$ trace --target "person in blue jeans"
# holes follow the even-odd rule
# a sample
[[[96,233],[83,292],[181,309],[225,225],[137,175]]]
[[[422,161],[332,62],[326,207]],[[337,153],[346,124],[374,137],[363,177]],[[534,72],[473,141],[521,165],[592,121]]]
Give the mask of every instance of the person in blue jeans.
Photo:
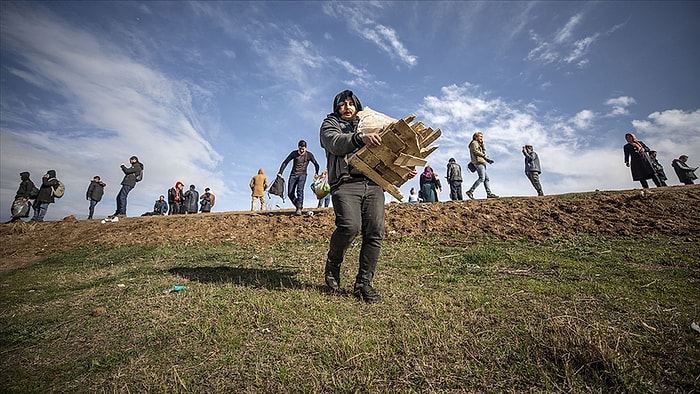
[[[315,166],[315,175],[318,176],[320,167],[313,154],[307,150],[307,144],[305,140],[298,141],[298,149],[290,153],[282,163],[277,175],[281,177],[288,163],[293,160],[293,165],[290,174],[288,184],[288,196],[296,208],[295,215],[302,215],[302,211],[304,200],[304,188],[307,176],[307,169],[310,162]]]
[[[381,296],[371,285],[377,265],[384,233],[385,207],[384,190],[347,162],[346,157],[364,146],[380,146],[383,140],[379,134],[365,134],[357,130],[358,122],[357,113],[362,110],[362,104],[352,91],[345,90],[334,97],[333,112],[327,115],[320,128],[320,145],[325,149],[328,167],[328,179],[331,189],[332,203],[336,218],[336,228],[331,236],[324,272],[325,283],[334,293],[340,290],[340,271],[345,252],[361,231],[362,237],[358,270],[353,288],[353,296],[368,303],[381,301]],[[413,169],[409,176],[413,177],[417,174]]]
[[[486,153],[486,150],[484,144],[483,132],[476,132],[473,134],[473,138],[469,146],[471,163],[475,166],[478,178],[466,193],[466,194],[470,199],[474,199],[473,193],[478,186],[483,183],[488,198],[498,198],[498,196],[492,193],[490,188],[489,179],[486,169],[486,164],[492,164],[495,162],[490,159]]]
[[[144,168],[143,164],[139,162],[138,157],[132,156],[130,160],[131,167],[126,167],[125,163],[121,163],[120,166],[125,175],[121,183],[122,186],[117,196],[116,201],[117,206],[114,215],[110,215],[109,218],[120,217],[126,217],[127,201],[128,195],[142,176],[142,172]]]
[[[101,180],[100,176],[94,176],[87,190],[86,194],[86,198],[89,202],[89,212],[88,219],[93,219],[95,207],[101,200],[103,196],[104,192],[104,187],[107,185]]]
[[[56,177],[56,170],[48,170],[46,174],[42,178],[42,182],[36,199],[33,205],[34,214],[30,222],[43,222],[48,209],[49,205],[55,202],[54,193],[53,189],[59,186],[59,182]]]

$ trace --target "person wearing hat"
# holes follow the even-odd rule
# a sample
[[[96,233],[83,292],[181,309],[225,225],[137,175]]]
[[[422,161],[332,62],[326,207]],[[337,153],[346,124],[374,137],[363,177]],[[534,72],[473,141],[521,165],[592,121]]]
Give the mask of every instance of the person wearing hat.
[[[140,163],[138,157],[132,156],[129,161],[130,161],[131,167],[126,167],[125,163],[121,163],[121,169],[125,175],[121,183],[122,186],[116,198],[116,210],[114,214],[109,216],[109,218],[120,217],[118,218],[126,217],[127,203],[127,197],[130,192],[135,186],[137,182],[141,180],[144,167],[142,163]]]
[[[281,177],[288,163],[293,160],[293,163],[288,182],[288,196],[296,208],[296,215],[302,215],[302,211],[304,199],[304,190],[307,174],[307,170],[309,162],[313,163],[315,167],[315,175],[318,176],[320,167],[313,154],[307,150],[307,144],[305,140],[298,141],[298,149],[290,153],[282,163],[278,172],[277,176]]]

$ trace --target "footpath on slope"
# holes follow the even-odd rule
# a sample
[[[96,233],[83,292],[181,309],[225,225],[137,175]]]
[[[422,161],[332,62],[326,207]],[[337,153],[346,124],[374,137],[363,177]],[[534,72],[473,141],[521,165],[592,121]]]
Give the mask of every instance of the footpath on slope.
[[[414,204],[396,203],[387,205],[386,225],[387,239],[398,237],[413,237],[447,239],[454,237],[476,235],[490,235],[503,239],[531,239],[537,241],[545,239],[587,233],[608,236],[630,236],[646,234],[688,235],[696,239],[700,231],[700,185],[693,185],[619,191],[603,191],[534,197],[514,197]],[[189,215],[131,217],[112,223],[103,223],[99,220],[77,220],[73,215],[59,221],[36,223],[14,223],[0,225],[0,274],[35,263],[54,253],[69,250],[85,244],[104,244],[115,247],[134,244],[158,245],[170,242],[187,241],[246,243],[271,243],[283,241],[327,241],[333,231],[335,217],[332,208],[311,209],[313,216],[294,216],[292,210],[277,210],[258,212],[238,211]]]

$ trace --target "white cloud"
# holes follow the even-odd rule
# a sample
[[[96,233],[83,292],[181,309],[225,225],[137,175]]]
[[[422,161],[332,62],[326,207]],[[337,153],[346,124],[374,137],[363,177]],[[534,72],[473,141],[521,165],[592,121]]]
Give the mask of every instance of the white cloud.
[[[372,43],[378,47],[392,58],[397,59],[409,67],[413,67],[417,64],[418,58],[409,51],[401,41],[395,29],[377,22],[376,17],[383,7],[379,2],[336,2],[332,3],[324,3],[323,8],[326,14],[348,23],[349,28],[361,37]]]
[[[695,162],[700,162],[700,108],[690,112],[674,109],[660,112],[655,112],[649,115],[646,120],[633,120],[632,124],[639,139],[643,139],[652,149],[657,150],[660,160],[670,163],[670,159],[685,154],[695,158]]]
[[[523,161],[521,146],[531,143],[540,156],[543,168],[542,180],[545,192],[551,194],[584,191],[621,189],[639,187],[638,183],[632,181],[629,170],[623,163],[622,144],[616,141],[591,141],[589,134],[579,132],[591,127],[597,115],[591,110],[582,110],[572,116],[553,117],[537,113],[537,107],[531,104],[509,103],[500,98],[481,93],[478,86],[466,84],[443,87],[440,96],[425,97],[417,118],[429,126],[441,128],[443,135],[436,143],[441,147],[429,158],[429,162],[441,176],[448,159],[453,156],[464,168],[469,160],[468,146],[474,131],[484,131],[487,151],[496,162],[489,170],[492,191],[501,195],[533,195],[534,191],[523,174]],[[670,150],[700,151],[700,111],[685,113],[680,110],[651,114],[648,121],[635,121],[634,126],[644,134],[664,135],[667,143],[661,144],[656,137],[649,140],[657,148],[661,157],[671,157]],[[624,96],[609,100],[610,105],[624,106],[634,103],[634,99]],[[467,171],[462,189],[468,189],[475,178]],[[476,196],[483,192],[483,187],[479,187]],[[685,130],[683,135],[674,130]]]
[[[609,99],[604,103],[612,108],[608,116],[617,116],[624,115],[628,114],[628,107],[637,102],[634,98],[626,96],[622,96],[614,98]]]
[[[530,31],[530,38],[535,43],[535,47],[529,52],[526,58],[528,60],[535,61],[542,64],[559,63],[573,64],[580,68],[588,64],[590,60],[587,57],[590,49],[599,37],[598,32],[592,35],[579,38],[576,33],[576,28],[583,23],[583,15],[579,13],[571,17],[566,24],[554,33],[551,39],[546,39],[534,31]]]
[[[573,117],[570,121],[579,129],[585,129],[589,128],[595,116],[595,113],[589,110],[582,110]]]
[[[2,135],[2,193],[4,202],[14,191],[19,171],[30,170],[36,183],[47,169],[55,169],[69,189],[61,203],[51,207],[48,218],[59,218],[69,213],[87,211],[80,203],[81,185],[86,188],[93,176],[99,174],[108,185],[105,201],[97,210],[113,210],[112,196],[116,196],[123,174],[118,166],[132,155],[138,155],[145,164],[144,182],[133,192],[135,200],[142,196],[142,202],[132,204],[131,215],[152,209],[151,197],[161,194],[178,179],[192,179],[207,180],[213,189],[226,194],[225,184],[213,170],[222,158],[204,137],[193,102],[194,96],[208,94],[205,89],[175,80],[121,55],[109,44],[60,22],[39,9],[31,13],[20,13],[13,9],[3,13],[2,36],[3,50],[14,52],[22,70],[12,75],[43,91],[42,99],[53,104],[37,111],[35,102],[26,102],[24,106],[2,107],[3,117],[34,119],[32,123],[17,124],[13,127],[3,124]]]

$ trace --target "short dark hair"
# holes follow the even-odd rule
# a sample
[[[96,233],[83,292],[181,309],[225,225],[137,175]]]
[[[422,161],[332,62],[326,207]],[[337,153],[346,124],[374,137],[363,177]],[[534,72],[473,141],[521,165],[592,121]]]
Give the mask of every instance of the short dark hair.
[[[300,140],[298,144],[298,147],[306,147],[307,145],[306,141],[304,140]]]

